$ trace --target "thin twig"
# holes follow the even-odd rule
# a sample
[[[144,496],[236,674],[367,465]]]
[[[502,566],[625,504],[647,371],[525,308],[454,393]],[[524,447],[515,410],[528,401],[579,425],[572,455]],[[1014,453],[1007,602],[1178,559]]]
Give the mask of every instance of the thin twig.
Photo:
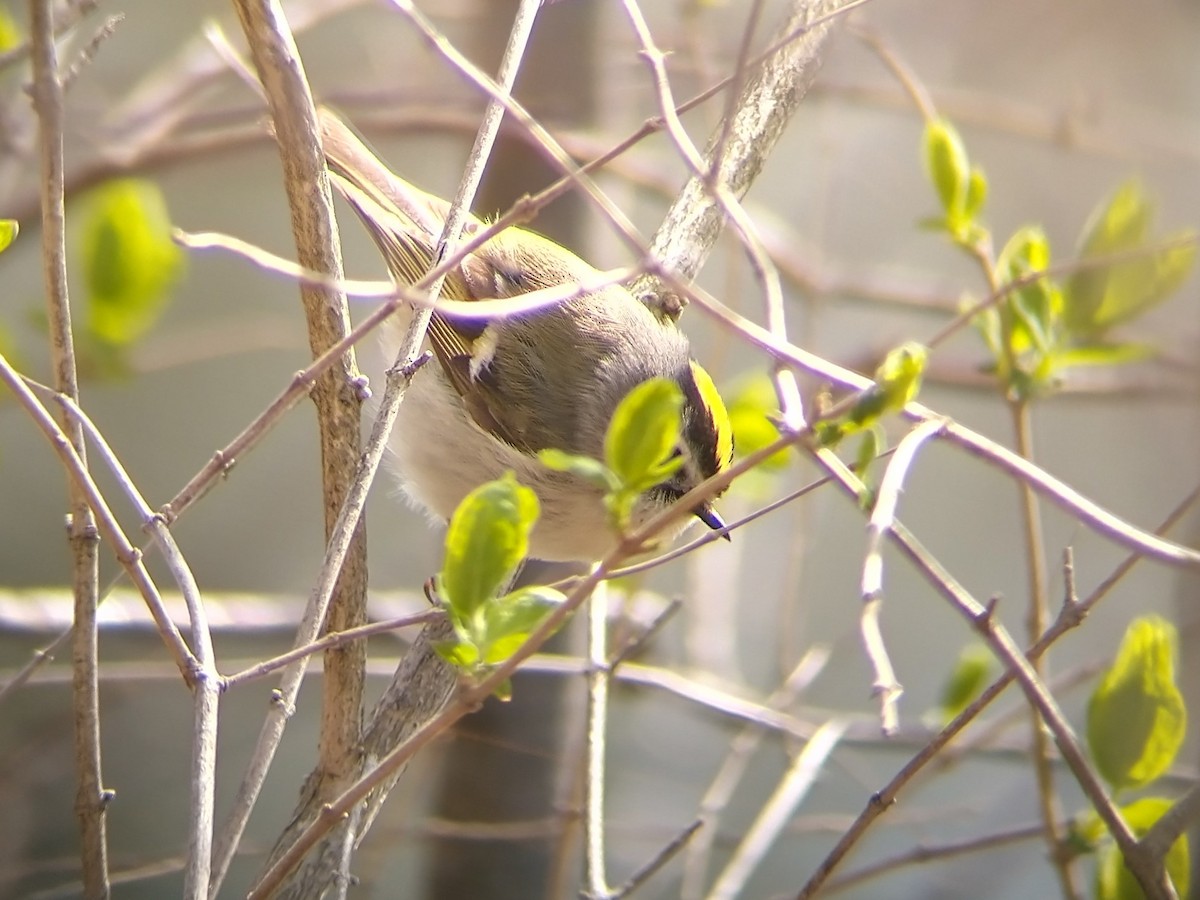
[[[952,858],[973,853],[990,851],[1009,844],[1040,839],[1044,830],[1040,823],[1006,831],[946,844],[931,846],[919,845],[910,850],[865,866],[828,882],[822,893],[829,895],[854,886],[904,867]]]
[[[1163,814],[1138,842],[1139,850],[1149,859],[1161,865],[1167,853],[1190,825],[1200,820],[1200,783],[1193,783],[1192,787]]]
[[[763,290],[768,327],[781,338],[787,335],[784,305],[779,275],[750,217],[727,182],[746,164],[746,154],[758,159],[753,165],[760,168],[804,90],[799,87],[813,58],[803,55],[814,51],[799,41],[785,54],[771,60],[743,98],[731,93],[728,114],[711,142],[706,163],[680,121],[665,67],[663,52],[656,46],[636,0],[623,1],[652,73],[666,130],[689,170],[692,179],[676,199],[692,214],[698,214],[707,205],[696,198],[705,194],[729,220],[746,251],[754,273]],[[780,407],[788,428],[801,428],[804,420],[795,373],[780,368],[775,374]],[[792,20],[809,18],[817,4],[807,0],[798,0]],[[755,97],[769,97],[777,103],[762,105],[748,101]],[[745,50],[744,46],[734,83],[741,82]],[[803,51],[801,65],[795,65],[791,54],[799,48]],[[663,264],[655,246],[651,248],[651,256],[659,266]],[[725,157],[732,137],[737,142],[736,151]],[[666,313],[668,302],[660,300],[656,305],[662,313]],[[752,182],[738,179],[742,193]],[[761,4],[755,6],[751,22],[756,21]],[[661,236],[671,223],[670,215],[660,230]],[[818,45],[823,41],[823,31],[814,36]],[[761,119],[766,111],[767,123]],[[645,291],[644,285],[634,290]]]
[[[690,843],[684,863],[684,873],[680,893],[683,900],[699,900],[704,889],[709,859],[716,840],[721,815],[729,804],[767,730],[762,724],[751,723],[732,739],[725,759],[701,799],[699,819],[705,826],[698,839]],[[811,683],[823,669],[829,658],[829,648],[818,645],[810,648],[796,665],[783,684],[764,701],[764,706],[773,710],[785,710]]]
[[[184,896],[190,900],[203,900],[207,897],[211,859],[219,698],[221,687],[205,606],[191,569],[171,532],[146,501],[104,436],[82,409],[64,394],[55,394],[53,398],[71,419],[81,425],[90,440],[93,451],[107,466],[135,508],[144,528],[157,544],[169,571],[179,588],[188,612],[195,658],[187,683],[193,692],[193,732],[189,808],[190,829],[184,871]],[[163,618],[167,615],[160,596],[156,597]]]
[[[348,296],[364,299],[380,299],[394,303],[400,301],[418,308],[445,313],[458,319],[490,321],[518,316],[546,309],[626,281],[642,271],[642,267],[622,267],[595,271],[587,276],[509,297],[463,301],[440,296],[432,298],[429,289],[372,279],[337,279],[305,268],[292,261],[232,236],[215,232],[191,232],[175,229],[172,234],[175,241],[188,248],[197,250],[220,249],[242,257],[265,271],[291,278],[301,283],[318,285],[343,291]],[[434,275],[443,275],[463,260],[464,248],[460,246],[445,258],[455,260],[454,265],[439,264]],[[481,244],[475,235],[464,249],[468,253]],[[486,229],[487,239],[497,233],[493,226]],[[427,274],[421,283],[432,281]]]
[[[611,670],[608,663],[607,619],[608,597],[607,582],[599,582],[589,599],[588,632],[588,686],[584,834],[585,856],[585,896],[590,900],[609,900],[611,894],[606,874],[604,829],[605,764],[607,741],[607,712]]]
[[[917,545],[910,539],[904,548],[962,613],[969,618],[1000,659],[1015,675],[1030,702],[1052,733],[1059,750],[1083,791],[1121,850],[1127,864],[1150,898],[1175,898],[1175,893],[1162,868],[1161,859],[1157,861],[1157,874],[1138,857],[1137,839],[1123,819],[1088,759],[1067,720],[1028,659],[1021,653],[1007,632],[986,609],[971,599],[961,587],[946,578],[946,573],[929,564],[930,556],[918,562]]]
[[[883,598],[883,568],[882,541],[894,524],[900,495],[919,448],[940,431],[943,422],[933,419],[920,424],[904,436],[886,467],[867,526],[867,547],[864,557],[861,585],[862,609],[860,617],[860,628],[864,644],[875,671],[873,690],[880,703],[881,730],[885,736],[893,734],[898,728],[897,702],[902,691],[887,653],[879,621]]]
[[[53,22],[55,40],[65,34],[99,6],[99,0],[81,0],[66,5],[59,11],[63,14]],[[0,53],[0,73],[31,56],[36,35],[30,39]]]
[[[144,566],[141,552],[126,536],[82,460],[72,449],[64,431],[58,428],[34,395],[34,389],[48,394],[63,411],[64,418],[83,433],[90,434],[97,444],[97,449],[126,493],[144,514],[141,521],[148,528],[155,517],[94,424],[69,397],[21,376],[0,355],[0,378],[11,390],[55,448],[73,480],[80,487],[98,524],[101,535],[113,545],[114,554],[140,592],[160,634],[185,681],[191,684],[199,665],[165,608],[161,595]]]
[[[280,0],[237,0],[235,5],[270,111],[272,128],[277,137],[298,263],[340,279],[344,274],[332,190],[323,151],[316,107],[296,42]],[[322,584],[330,584],[326,609],[319,620],[329,631],[342,631],[366,624],[367,552],[365,525],[354,511],[347,515],[350,497],[360,490],[356,477],[361,455],[361,377],[351,350],[313,384],[312,396],[317,413],[321,457],[324,533],[336,570],[318,573]],[[318,760],[312,781],[321,800],[338,795],[358,774],[366,652],[365,639],[325,650]],[[344,338],[351,328],[346,297],[338,291],[302,285],[300,292],[311,350],[315,358]],[[315,590],[310,606],[319,603]]]
[[[644,884],[688,844],[702,826],[701,820],[696,819],[665,845],[644,865],[635,872],[630,878],[611,893],[612,900],[620,900],[630,896]]]
[[[831,719],[822,725],[797,755],[750,827],[707,896],[709,900],[730,900],[740,894],[749,878],[793,816],[795,811],[821,772],[829,756],[839,743],[848,725],[845,720]]]
[[[327,546],[325,558],[296,634],[294,643],[295,651],[302,651],[314,642],[325,620],[325,614],[357,521],[361,513],[371,481],[385,450],[387,437],[399,406],[390,402],[392,395],[402,394],[416,367],[405,375],[388,376],[382,411],[390,410],[390,416],[382,415],[377,419],[346,503],[332,529],[333,537]],[[222,879],[227,871],[279,745],[287,720],[303,682],[309,655],[302,652],[289,662],[276,691],[276,698],[263,725],[253,754],[216,848],[214,867]]]
[[[124,13],[119,13],[106,18],[89,41],[79,51],[74,62],[68,66],[62,78],[62,84],[64,92],[68,90],[80,75],[93,60],[101,44],[113,34],[125,17]]]
[[[837,18],[855,4],[838,5],[820,0],[797,0],[768,50],[749,63],[748,68],[763,67],[741,92],[732,125],[723,125],[710,146],[724,154],[706,167],[687,152],[694,174],[669,210],[652,243],[648,258],[676,281],[691,281],[713,246],[724,218],[731,215],[757,267],[763,258],[756,251],[762,245],[732,199],[744,193],[757,177],[791,116],[816,77],[821,52]],[[686,300],[686,292],[663,293],[661,288],[674,289],[647,277],[634,285],[635,294],[657,296],[654,304],[665,317],[677,318]],[[770,274],[775,270],[768,265],[758,270],[768,297],[768,317],[773,322],[783,309],[774,301]],[[676,140],[684,135],[673,108],[662,102],[666,127]],[[665,75],[659,78],[660,96],[665,96]],[[651,52],[647,57],[653,66],[656,60]],[[739,72],[726,81],[742,77]]]
[[[259,662],[221,680],[226,691],[270,674],[297,660],[350,641],[385,633],[415,625],[423,625],[445,616],[441,610],[432,609],[422,612],[372,623],[342,632],[328,633],[318,640],[270,659]]]
[[[651,642],[672,617],[676,615],[683,606],[683,602],[680,598],[676,597],[663,607],[645,627],[632,636],[609,657],[607,664],[610,674],[615,674],[617,669],[625,662],[637,654]]]
[[[564,173],[565,189],[572,184],[582,190],[612,227],[617,236],[639,256],[645,255],[647,249],[636,228],[625,214],[596,184],[585,169],[577,165],[543,125],[504,89],[457,50],[432,25],[410,0],[390,0],[417,28],[422,38],[460,74],[488,97],[491,103],[500,103],[507,114],[527,132],[550,161]],[[528,218],[529,211],[539,207],[540,196],[516,204],[511,212],[493,223],[493,227],[500,228]]]
[[[423,747],[476,707],[508,679],[517,668],[541,646],[586,599],[597,584],[605,580],[624,557],[651,542],[657,533],[674,520],[668,509],[637,528],[576,585],[563,602],[554,608],[513,654],[474,684],[460,685],[454,701],[410,731],[407,738],[375,762],[375,766],[340,797],[323,807],[318,818],[300,832],[291,846],[277,858],[250,893],[251,900],[262,900],[273,893],[288,874],[340,819],[357,804],[394,778],[396,773]],[[734,476],[753,467],[798,437],[791,435],[773,445],[751,454],[721,475],[708,481],[719,488],[721,479],[731,480]]]
[[[1063,851],[1062,804],[1055,789],[1052,765],[1050,740],[1038,710],[1031,709],[1032,760],[1034,771],[1038,807],[1044,827],[1044,839],[1050,860],[1058,878],[1064,900],[1077,900],[1081,896],[1072,855]],[[1046,629],[1049,616],[1049,601],[1042,517],[1036,493],[1026,481],[1018,485],[1023,535],[1025,539],[1026,567],[1029,594],[1026,621],[1026,632],[1029,643],[1035,642]],[[1012,419],[1017,453],[1026,460],[1033,461],[1032,422],[1029,404],[1025,399],[1012,397],[1008,404]],[[1043,655],[1029,664],[1040,679],[1045,679],[1046,659]]]

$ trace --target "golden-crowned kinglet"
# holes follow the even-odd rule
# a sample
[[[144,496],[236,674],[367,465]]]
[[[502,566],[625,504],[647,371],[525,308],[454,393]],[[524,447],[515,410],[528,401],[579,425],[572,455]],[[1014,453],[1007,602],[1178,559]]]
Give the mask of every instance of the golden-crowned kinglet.
[[[549,447],[603,459],[604,436],[616,406],[634,386],[656,375],[676,381],[685,397],[681,446],[684,463],[671,479],[645,493],[633,509],[635,526],[731,463],[732,439],[727,412],[709,376],[690,358],[688,340],[673,324],[661,322],[624,287],[610,286],[535,312],[491,320],[454,318],[438,311],[432,317],[426,338],[438,361],[417,371],[399,412],[388,448],[406,494],[444,522],[473,488],[510,470],[539,497],[541,513],[530,538],[530,556],[547,561],[586,561],[600,558],[615,544],[600,490],[572,474],[552,470],[539,463],[536,452]],[[324,149],[336,186],[366,224],[398,283],[411,284],[427,272],[449,204],[395,177],[332,113],[321,110]],[[463,300],[503,298],[596,276],[596,269],[553,241],[525,229],[510,226],[469,255],[448,277],[442,296]],[[393,361],[413,312],[406,307],[381,327],[384,359]],[[724,525],[708,502],[696,507],[694,515],[714,530]],[[477,218],[466,224],[467,237],[483,226]]]

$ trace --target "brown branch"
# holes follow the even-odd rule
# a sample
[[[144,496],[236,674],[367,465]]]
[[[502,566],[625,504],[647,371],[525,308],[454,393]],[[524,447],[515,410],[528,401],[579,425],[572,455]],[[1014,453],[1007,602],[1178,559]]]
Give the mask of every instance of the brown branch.
[[[703,173],[692,177],[671,206],[652,243],[649,256],[665,271],[686,282],[694,278],[711,250],[724,222],[726,211],[711,184],[721,184],[733,196],[742,197],[756,178],[794,111],[816,77],[824,45],[832,31],[840,4],[821,0],[794,3],[792,13],[778,31],[787,42],[783,49],[767,58],[739,96],[732,124],[722,124],[710,141]],[[636,294],[655,296],[651,303],[666,317],[677,318],[684,306],[683,294],[672,292],[659,279],[645,278],[632,285]],[[721,150],[721,158],[711,158],[713,150]]]
[[[290,856],[298,843],[296,836],[312,832],[314,824],[346,825],[327,833],[321,832],[304,865],[286,872],[281,891],[286,896],[321,896],[333,879],[344,890],[352,848],[370,826],[379,806],[403,769],[398,765],[377,788],[370,804],[351,806],[345,819],[332,824],[325,815],[328,799],[315,776],[308,780],[297,811],[272,851],[268,872],[280,871],[279,861]],[[518,11],[498,76],[497,94],[487,106],[458,190],[446,212],[435,256],[445,262],[421,279],[428,296],[439,296],[448,266],[467,249],[458,247],[474,196],[481,181],[532,30],[539,3],[525,0]],[[365,456],[354,479],[353,488],[333,528],[335,537],[357,519],[380,461],[408,383],[415,371],[429,356],[420,352],[431,311],[427,300],[415,304],[417,310],[404,335],[395,364],[388,373],[387,384]],[[378,745],[376,738],[392,730],[414,729],[442,711],[456,682],[456,673],[431,655],[419,671],[403,665],[393,683],[401,692],[415,690],[415,698],[398,718],[381,725],[379,718],[389,720],[390,706],[378,706],[361,748],[355,746],[354,770],[346,774],[363,782],[359,776],[392,747]],[[447,636],[448,625],[441,621],[425,629],[420,640],[430,649]],[[430,27],[414,8],[400,6],[428,34]],[[328,557],[322,575],[329,571],[332,560]],[[414,660],[425,659],[420,653],[410,653]],[[421,718],[406,718],[415,711]]]
[[[303,267],[341,278],[343,274],[331,189],[321,146],[315,106],[293,36],[280,4],[267,0],[241,0],[235,6],[269,105],[280,154],[298,260]],[[321,450],[323,507],[326,539],[331,539],[354,478],[360,452],[359,425],[362,399],[353,351],[347,347],[312,384]],[[365,665],[365,640],[330,648],[325,653],[319,762],[314,783],[320,797],[337,796],[356,775]],[[344,631],[366,622],[366,535],[360,520],[349,542],[324,621],[330,631]],[[319,360],[351,330],[344,294],[315,284],[300,286],[312,356]],[[222,837],[214,879],[214,890],[220,883],[246,820],[239,817]],[[238,807],[248,813],[251,802]]]
[[[98,532],[83,489],[68,477],[70,515],[68,531],[73,563],[72,580],[75,597],[75,621],[72,641],[74,734],[76,780],[75,812],[80,828],[84,896],[104,899],[109,893],[106,829],[106,809],[110,796],[103,788],[99,702],[96,606],[98,602]],[[32,96],[39,132],[43,275],[56,389],[77,403],[79,396],[66,268],[63,133],[65,117],[62,100],[62,85],[56,50],[53,0],[30,0],[30,50],[33,67]],[[63,413],[62,426],[74,454],[86,468],[86,455],[82,426]]]

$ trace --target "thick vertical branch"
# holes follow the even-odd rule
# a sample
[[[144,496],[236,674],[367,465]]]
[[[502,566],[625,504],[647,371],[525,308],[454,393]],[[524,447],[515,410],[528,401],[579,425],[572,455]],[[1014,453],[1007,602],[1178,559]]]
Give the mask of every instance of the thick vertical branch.
[[[280,153],[299,263],[338,279],[343,277],[331,191],[320,142],[314,102],[294,40],[280,5],[270,0],[241,0],[235,5],[270,107]],[[317,790],[322,797],[338,795],[356,774],[360,730],[366,642],[358,641],[326,651],[324,662],[324,694]],[[321,449],[326,538],[330,536],[351,485],[360,453],[359,425],[361,398],[355,385],[356,371],[353,353],[348,351],[340,364],[317,379],[312,394],[317,410]],[[365,623],[366,571],[365,525],[360,520],[326,616],[326,629],[339,632]],[[349,317],[343,293],[307,283],[300,288],[313,356],[318,356],[349,332]]]
[[[298,811],[272,852],[270,867],[254,893],[268,892],[290,897],[324,896],[328,885],[336,879],[343,893],[348,881],[346,870],[353,847],[339,830],[349,828],[351,841],[358,841],[369,826],[377,806],[353,807],[347,816],[338,820],[338,831],[325,837],[315,849],[301,841],[327,813],[329,794],[321,789],[338,786],[319,768],[305,786]],[[506,107],[495,98],[488,105],[457,192],[447,210],[436,257],[447,258],[453,254],[490,155]],[[456,681],[454,670],[433,660],[434,645],[447,634],[443,625],[432,625],[421,634],[428,652],[420,657],[425,663],[419,670],[406,665],[410,658],[416,659],[411,650],[395,681],[408,677],[420,688],[418,703],[406,704],[397,729],[415,730],[437,715],[447,701]],[[394,368],[388,374],[387,385],[371,438],[372,448],[381,450],[364,461],[372,473],[358,476],[370,480],[404,393],[401,382],[406,382],[423,360],[419,353],[431,310],[426,309],[410,323]],[[541,0],[522,0],[499,71],[500,89],[507,96],[515,80]],[[362,744],[355,740],[346,774],[352,777],[375,766],[379,719],[389,717],[378,708]],[[428,24],[412,5],[398,2],[401,11],[428,29]],[[399,774],[397,770],[374,797],[380,803]],[[431,296],[440,295],[444,273],[427,288]],[[328,689],[330,674],[327,650],[325,673],[327,702],[333,698]],[[413,720],[404,717],[417,709],[425,718]],[[302,868],[295,868],[304,852],[310,855]],[[285,134],[277,123],[277,136],[285,147]],[[248,34],[254,24],[243,18]],[[407,683],[397,685],[402,693]]]
[[[676,198],[652,242],[650,256],[662,269],[687,282],[694,278],[715,243],[727,215],[709,180],[726,187],[734,196],[741,197],[754,182],[790,118],[816,77],[825,43],[830,36],[838,7],[844,5],[828,0],[795,0],[790,16],[778,30],[772,42],[788,38],[787,45],[763,62],[760,70],[747,83],[728,122],[718,127],[705,153],[706,173],[692,177]],[[683,308],[684,298],[663,292],[653,278],[647,277],[634,284],[635,293],[657,295],[653,303],[661,315],[676,319]]]
[[[84,895],[90,899],[109,896],[105,816],[106,792],[102,789],[97,655],[98,533],[82,490],[68,478],[70,505],[69,533],[73,562],[74,626],[72,642],[74,729],[77,786],[75,809],[81,832]],[[77,403],[79,397],[66,269],[63,149],[63,123],[62,88],[54,39],[54,19],[51,0],[31,0],[31,52],[34,78],[32,97],[38,118],[41,167],[42,249],[46,301],[56,389]],[[86,462],[83,432],[79,423],[63,413],[63,429],[80,459]]]

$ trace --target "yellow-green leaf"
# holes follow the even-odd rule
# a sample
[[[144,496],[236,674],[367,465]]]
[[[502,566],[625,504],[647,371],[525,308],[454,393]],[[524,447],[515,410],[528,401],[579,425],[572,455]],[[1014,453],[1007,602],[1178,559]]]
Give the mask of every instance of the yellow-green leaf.
[[[963,649],[956,664],[943,688],[939,707],[943,724],[948,722],[960,713],[977,698],[990,678],[994,661],[990,652],[981,644],[971,644]]]
[[[1157,351],[1154,347],[1144,343],[1125,342],[1113,344],[1087,344],[1068,348],[1054,353],[1052,359],[1055,368],[1060,369],[1075,367],[1108,367],[1144,361],[1154,356]]]
[[[735,444],[740,455],[750,455],[770,445],[779,438],[779,431],[769,418],[778,413],[775,389],[769,377],[763,373],[756,373],[741,380],[731,392],[728,413]],[[762,469],[779,469],[787,465],[790,458],[789,452],[785,450],[774,454],[761,464]]]
[[[1082,268],[1067,280],[1065,292],[1065,320],[1072,333],[1088,338],[1137,316],[1161,302],[1178,290],[1194,266],[1196,251],[1194,232],[1186,231],[1156,239],[1151,234],[1155,211],[1153,204],[1138,180],[1134,179],[1122,185],[1109,200],[1093,213],[1080,238],[1080,257],[1085,260],[1115,254],[1134,255],[1107,265],[1094,265]],[[1138,251],[1155,242],[1174,245],[1138,256]]]
[[[548,468],[558,471],[570,473],[603,490],[613,490],[619,487],[614,476],[603,463],[589,457],[571,453],[554,448],[539,450],[538,457],[540,462]]]
[[[964,216],[970,220],[974,220],[982,210],[986,200],[988,189],[988,184],[986,176],[980,167],[972,167],[969,178],[966,200],[964,206]]]
[[[880,388],[886,400],[885,411],[897,411],[916,398],[919,391],[928,356],[928,348],[916,342],[909,341],[889,352],[875,373],[876,386]]]
[[[1134,876],[1125,865],[1123,857],[1115,842],[1107,841],[1098,852],[1095,893],[1097,900],[1144,900],[1145,894]],[[1143,837],[1171,806],[1171,801],[1161,797],[1145,797],[1119,809],[1120,813],[1136,837]],[[1183,834],[1169,849],[1164,860],[1166,870],[1179,897],[1188,897],[1190,882],[1190,856],[1187,835]]]
[[[1175,626],[1160,617],[1150,616],[1136,619],[1127,630],[1113,665],[1103,676],[1089,701],[1087,731],[1090,751],[1102,776],[1116,790],[1140,787],[1161,776],[1174,761],[1185,735],[1186,713],[1182,696],[1175,682],[1174,663],[1177,641]]]
[[[0,53],[14,49],[22,43],[22,36],[15,20],[8,11],[7,6],[0,6]]]
[[[551,611],[566,599],[562,592],[545,586],[530,586],[518,590],[488,603],[485,609],[486,631],[485,638],[481,641],[484,664],[494,665],[505,661],[521,646]]]
[[[608,467],[625,487],[638,491],[646,490],[665,480],[683,460],[671,458],[678,446],[683,402],[682,391],[674,382],[664,378],[652,378],[635,387],[619,404],[608,429],[605,442],[605,460]]]
[[[918,394],[928,357],[928,348],[916,342],[907,342],[888,353],[875,372],[875,383],[861,393],[848,411],[835,419],[816,423],[816,435],[824,446],[832,446],[843,438],[872,427],[886,414],[900,410]]]
[[[19,231],[19,224],[16,220],[8,219],[0,219],[0,252],[6,249],[10,246],[17,236]]]
[[[1196,234],[1189,230],[1162,238],[1163,242],[1173,245],[1160,250],[1146,252],[1144,256],[1111,265],[1099,273],[1103,278],[1098,302],[1086,325],[1075,323],[1083,334],[1096,334],[1138,317],[1167,299],[1181,287],[1192,271],[1196,257]]]
[[[1048,352],[1054,343],[1056,322],[1061,309],[1061,292],[1048,278],[1043,277],[1014,289],[1005,297],[1003,304],[1011,316],[1011,350],[1016,356],[1034,347],[1042,353]],[[1039,226],[1025,226],[1014,233],[998,257],[997,268],[1005,283],[1017,282],[1033,273],[1045,270],[1050,265],[1050,249],[1045,233]]]
[[[435,651],[441,658],[454,667],[469,670],[475,669],[481,659],[478,648],[467,639],[439,641],[434,647]]]
[[[924,134],[924,161],[928,176],[937,193],[948,222],[958,222],[965,214],[972,175],[965,147],[955,127],[946,119],[937,119],[927,123]]]
[[[1154,208],[1140,181],[1135,178],[1124,182],[1104,204],[1093,211],[1080,237],[1080,252],[1085,258],[1132,249],[1145,241],[1154,215]]]
[[[528,538],[539,513],[538,498],[530,488],[520,485],[510,471],[502,478],[479,486],[461,502],[451,519],[446,539],[444,569],[438,581],[439,592],[458,622],[469,629],[472,619],[484,603],[495,598],[505,587],[528,552]]]
[[[182,268],[183,256],[171,239],[169,217],[161,193],[151,182],[133,179],[123,179],[106,183],[89,197],[83,232],[83,257],[89,330],[98,339],[111,345],[128,344],[143,335],[156,321]]]

